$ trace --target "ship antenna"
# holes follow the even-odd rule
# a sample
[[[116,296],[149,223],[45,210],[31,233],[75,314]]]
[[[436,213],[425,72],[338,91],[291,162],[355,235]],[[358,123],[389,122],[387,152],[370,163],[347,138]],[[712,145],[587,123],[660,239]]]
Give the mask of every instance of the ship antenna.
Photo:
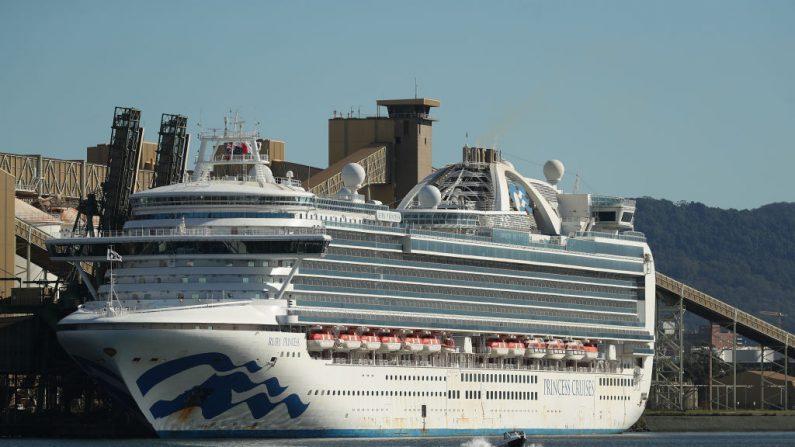
[[[577,194],[579,190],[580,182],[580,177],[578,173],[575,176],[575,180],[573,190],[573,194]]]

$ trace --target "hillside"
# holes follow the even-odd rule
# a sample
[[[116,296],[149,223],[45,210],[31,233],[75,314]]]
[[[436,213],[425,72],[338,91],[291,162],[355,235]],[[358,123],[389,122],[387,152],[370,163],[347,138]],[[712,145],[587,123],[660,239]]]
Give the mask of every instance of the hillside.
[[[708,207],[700,203],[686,202],[675,203],[665,200],[642,198],[637,200],[636,229],[645,233],[651,246],[658,270],[755,315],[761,310],[785,312],[784,325],[789,331],[795,331],[795,203],[774,203],[751,210],[724,209]]]

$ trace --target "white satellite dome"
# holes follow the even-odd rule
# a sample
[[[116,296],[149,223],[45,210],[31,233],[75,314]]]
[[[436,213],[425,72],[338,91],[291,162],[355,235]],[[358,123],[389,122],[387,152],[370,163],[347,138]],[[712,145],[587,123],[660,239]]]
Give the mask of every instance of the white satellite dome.
[[[343,167],[341,173],[343,186],[350,191],[355,192],[362,186],[366,178],[366,173],[363,167],[356,163],[349,163]]]
[[[552,185],[556,185],[560,181],[564,174],[565,168],[562,162],[558,160],[549,160],[544,164],[543,168],[543,172],[547,182]]]
[[[421,209],[436,209],[441,202],[441,194],[440,190],[436,187],[432,185],[424,185],[417,194]]]

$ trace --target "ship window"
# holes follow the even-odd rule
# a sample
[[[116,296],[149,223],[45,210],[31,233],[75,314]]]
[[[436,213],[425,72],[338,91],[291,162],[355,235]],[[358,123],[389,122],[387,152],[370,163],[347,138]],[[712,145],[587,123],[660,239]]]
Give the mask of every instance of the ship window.
[[[621,221],[627,223],[631,222],[633,217],[633,213],[629,212],[624,212],[621,217]]]
[[[614,211],[599,211],[601,212],[596,212],[594,213],[594,217],[596,217],[596,221],[599,222],[615,222],[616,220],[616,212]]]
[[[206,283],[207,281],[206,277],[199,277],[198,280],[199,283]]]
[[[182,283],[188,283],[188,278],[186,277],[182,277],[181,280]]]
[[[247,283],[249,282],[249,278],[247,277],[242,277],[242,281],[243,283]]]

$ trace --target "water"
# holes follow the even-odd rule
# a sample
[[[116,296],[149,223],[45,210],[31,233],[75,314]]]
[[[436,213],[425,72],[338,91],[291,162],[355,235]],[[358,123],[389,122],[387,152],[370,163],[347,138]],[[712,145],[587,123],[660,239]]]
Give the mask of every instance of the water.
[[[501,438],[466,438],[401,439],[378,439],[374,440],[354,439],[261,440],[250,439],[214,440],[171,440],[149,439],[121,440],[74,440],[52,439],[0,439],[0,446],[5,447],[151,447],[334,447],[493,447],[500,444]],[[528,440],[527,447],[707,447],[713,446],[718,447],[795,446],[795,432],[720,432],[718,433],[627,433],[619,435],[534,437]]]

